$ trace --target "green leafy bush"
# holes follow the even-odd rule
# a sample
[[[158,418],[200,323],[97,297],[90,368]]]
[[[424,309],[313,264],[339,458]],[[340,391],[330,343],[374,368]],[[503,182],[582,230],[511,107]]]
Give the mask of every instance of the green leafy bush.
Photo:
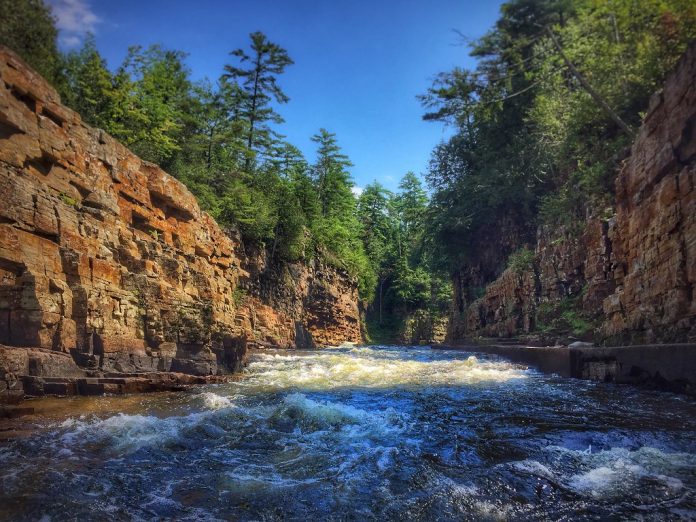
[[[522,273],[532,268],[535,259],[535,255],[533,251],[525,247],[511,254],[508,260],[508,268],[517,273]]]
[[[572,297],[567,297],[560,299],[541,303],[537,306],[536,315],[536,329],[543,333],[571,334],[580,337],[591,337],[598,326],[596,317],[582,309],[582,294]]]

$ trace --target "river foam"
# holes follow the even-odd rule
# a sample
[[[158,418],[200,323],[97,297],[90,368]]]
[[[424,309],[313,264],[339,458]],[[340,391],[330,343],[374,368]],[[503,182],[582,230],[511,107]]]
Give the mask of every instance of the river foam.
[[[193,388],[185,393],[125,397],[126,411],[112,414],[116,398],[86,398],[74,403],[73,415],[59,422],[54,415],[37,434],[0,445],[0,519],[40,519],[44,514],[54,519],[301,520],[528,520],[571,519],[580,512],[590,519],[688,520],[696,515],[696,403],[690,399],[542,375],[506,361],[473,354],[414,348],[348,346],[314,352],[257,351],[239,381]]]
[[[358,387],[369,388],[468,385],[489,382],[503,382],[527,377],[525,368],[503,361],[481,360],[474,356],[461,359],[441,359],[421,350],[408,353],[364,347],[355,347],[348,349],[329,349],[319,352],[291,355],[276,353],[261,354],[254,357],[248,369],[250,378],[245,382],[250,385],[258,384],[276,388],[334,389],[342,387]]]
[[[684,493],[694,493],[691,489],[685,488],[682,478],[696,476],[696,455],[688,453],[663,451],[657,448],[644,446],[634,450],[619,447],[593,452],[591,448],[584,450],[578,450],[557,446],[549,446],[545,449],[549,457],[545,464],[535,460],[527,460],[513,464],[514,469],[549,481],[555,485],[581,496],[605,500],[639,498],[644,497],[648,494],[663,499],[675,498]]]

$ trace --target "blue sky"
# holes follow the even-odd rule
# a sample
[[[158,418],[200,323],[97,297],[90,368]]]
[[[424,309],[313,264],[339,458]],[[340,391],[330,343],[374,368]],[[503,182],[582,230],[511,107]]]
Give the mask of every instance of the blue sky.
[[[420,174],[425,172],[432,148],[448,134],[441,124],[421,121],[422,109],[415,96],[426,90],[435,74],[455,66],[470,67],[474,64],[455,29],[470,39],[479,37],[491,27],[498,15],[500,1],[408,0],[199,0],[195,1],[165,0],[48,0],[58,21],[61,45],[65,49],[79,46],[87,31],[95,33],[98,48],[113,69],[121,62],[129,45],[139,44],[145,46],[156,43],[188,53],[187,63],[194,79],[219,77],[224,64],[230,61],[229,50],[248,46],[250,32],[260,30],[286,50],[295,62],[280,79],[280,85],[292,100],[278,109],[287,122],[278,129],[312,161],[315,150],[310,138],[321,126],[337,134],[339,143],[355,165],[351,172],[359,188],[375,180],[394,190],[400,177],[409,170]]]

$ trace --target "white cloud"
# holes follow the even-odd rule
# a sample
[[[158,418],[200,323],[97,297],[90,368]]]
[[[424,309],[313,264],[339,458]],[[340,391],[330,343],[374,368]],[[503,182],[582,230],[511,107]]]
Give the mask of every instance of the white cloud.
[[[351,189],[351,190],[355,197],[359,197],[362,193],[363,192],[363,188],[358,186],[353,186]]]
[[[60,35],[60,41],[61,45],[67,48],[74,48],[79,46],[82,41],[81,36],[73,35]]]
[[[89,4],[88,0],[49,0],[53,15],[56,19],[56,25],[60,32],[59,40],[62,45],[66,47],[77,47],[87,33],[96,33],[97,26],[101,21],[100,17],[95,14]]]

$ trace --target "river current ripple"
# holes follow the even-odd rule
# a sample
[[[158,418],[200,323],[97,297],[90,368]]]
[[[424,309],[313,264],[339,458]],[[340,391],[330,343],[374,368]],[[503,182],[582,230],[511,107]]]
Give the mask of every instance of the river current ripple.
[[[401,520],[524,520],[593,519],[692,520],[696,518],[696,400],[676,395],[547,376],[497,358],[471,353],[413,348],[375,346],[334,348],[313,352],[269,351],[255,353],[244,375],[231,383],[202,387],[181,393],[34,401],[40,413],[34,429],[23,437],[0,441],[0,519],[15,520]]]

